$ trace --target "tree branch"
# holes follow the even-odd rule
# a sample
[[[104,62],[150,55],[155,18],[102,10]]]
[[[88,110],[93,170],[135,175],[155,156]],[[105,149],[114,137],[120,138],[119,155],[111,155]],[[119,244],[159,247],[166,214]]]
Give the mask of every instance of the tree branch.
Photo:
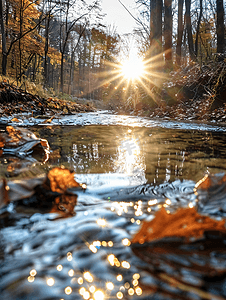
[[[129,14],[137,23],[141,25],[147,34],[149,34],[149,31],[148,33],[143,23],[138,19],[133,16],[133,15],[129,10],[121,1],[122,0],[118,0],[119,2],[125,9]]]

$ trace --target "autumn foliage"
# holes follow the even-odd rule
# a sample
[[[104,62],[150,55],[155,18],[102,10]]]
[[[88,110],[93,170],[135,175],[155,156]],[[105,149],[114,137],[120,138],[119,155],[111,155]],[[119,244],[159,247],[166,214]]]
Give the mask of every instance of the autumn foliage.
[[[199,238],[203,235],[205,231],[220,231],[226,233],[225,220],[217,221],[207,216],[203,216],[198,213],[195,208],[182,208],[178,210],[175,214],[168,214],[163,207],[156,215],[152,221],[143,221],[141,228],[138,232],[132,239],[132,243],[138,243],[142,244],[147,242],[151,242],[155,240],[167,237],[181,237],[188,238],[192,237]]]
[[[25,211],[27,206],[32,207],[37,210],[45,212],[47,211],[54,212],[59,212],[70,215],[74,213],[74,208],[77,203],[77,196],[76,192],[78,189],[82,189],[81,185],[75,181],[74,176],[75,174],[67,169],[61,168],[56,167],[49,171],[47,175],[41,177],[13,182],[8,182],[4,179],[5,180],[0,181],[0,208],[14,201],[17,206],[19,204],[23,206],[23,210]],[[30,199],[32,197],[33,200],[27,202],[26,199]]]
[[[80,185],[75,181],[74,176],[75,174],[67,169],[59,168],[55,168],[50,171],[49,172],[47,176],[50,182],[50,187],[53,192],[64,193],[67,189],[68,188],[77,187]]]

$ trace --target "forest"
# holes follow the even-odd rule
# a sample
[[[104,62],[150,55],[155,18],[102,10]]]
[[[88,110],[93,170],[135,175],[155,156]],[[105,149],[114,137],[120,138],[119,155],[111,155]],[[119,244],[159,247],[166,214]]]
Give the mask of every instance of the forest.
[[[224,17],[224,5],[223,0],[201,0],[197,1],[185,0],[135,0],[137,14],[133,15],[123,3],[119,1],[125,7],[125,13],[130,13],[132,18],[136,19],[137,27],[131,30],[130,34],[120,36],[114,26],[103,25],[103,13],[100,0],[91,1],[77,0],[0,0],[1,50],[0,57],[2,78],[8,77],[12,79],[15,84],[21,86],[28,81],[43,88],[48,92],[54,91],[72,97],[110,101],[112,105],[123,104],[125,108],[146,108],[154,105],[159,107],[177,102],[181,95],[179,91],[184,90],[183,98],[188,99],[197,96],[210,99],[211,105],[217,98],[222,103],[222,88],[225,76],[224,55],[225,34]],[[136,78],[126,78],[125,74],[122,69],[122,59],[130,59],[130,39],[135,40],[138,51],[137,56],[142,59],[143,67],[142,74]],[[130,69],[136,69],[136,62],[131,58]],[[187,79],[193,82],[187,87]],[[172,83],[168,78],[174,78]],[[213,74],[209,76],[211,70]]]
[[[0,0],[0,193],[0,300],[75,300],[205,300],[226,300],[226,295],[226,117],[226,66],[225,43],[225,3],[220,0]],[[105,23],[104,2],[120,4],[126,14],[137,23],[130,33],[125,33],[114,25]]]

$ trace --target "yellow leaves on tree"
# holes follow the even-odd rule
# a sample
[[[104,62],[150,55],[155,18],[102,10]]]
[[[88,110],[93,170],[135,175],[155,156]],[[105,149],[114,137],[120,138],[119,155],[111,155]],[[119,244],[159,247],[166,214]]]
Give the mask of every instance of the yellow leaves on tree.
[[[63,193],[69,188],[75,187],[79,187],[80,185],[75,181],[74,176],[75,173],[74,172],[70,172],[70,170],[61,168],[55,168],[48,172],[48,178],[50,181],[50,187],[53,192]]]
[[[182,208],[178,210],[175,214],[168,214],[163,207],[156,215],[154,219],[150,222],[144,221],[138,233],[132,238],[132,243],[138,243],[142,244],[146,242],[149,242],[166,237],[183,237],[187,238],[194,237],[198,238],[202,236],[205,231],[217,231],[226,232],[225,225],[225,220],[217,221],[205,216],[198,214],[195,208]]]

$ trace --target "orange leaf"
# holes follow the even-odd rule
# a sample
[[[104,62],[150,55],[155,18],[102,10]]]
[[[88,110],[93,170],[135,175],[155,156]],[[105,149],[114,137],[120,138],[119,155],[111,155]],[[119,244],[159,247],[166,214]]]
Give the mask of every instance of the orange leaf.
[[[61,193],[65,192],[68,188],[81,186],[75,181],[74,176],[75,172],[70,172],[70,170],[56,167],[56,168],[53,169],[49,171],[48,176],[49,181],[50,179],[50,186],[52,191]]]
[[[13,122],[21,122],[16,118],[14,118],[10,121]]]
[[[20,130],[16,129],[15,128],[11,126],[7,126],[6,129],[8,133],[12,140],[10,142],[14,143],[18,143],[20,141],[21,137],[20,132],[21,134]]]
[[[143,222],[141,228],[137,234],[136,233],[132,240],[132,243],[138,243],[142,244],[145,242],[150,242],[154,240],[166,237],[173,237],[171,236],[180,237],[201,237],[205,231],[211,230],[212,231],[218,231],[226,232],[225,224],[225,220],[217,221],[205,216],[198,214],[195,208],[182,208],[178,210],[175,214],[168,214],[163,207],[156,215],[154,219],[150,222],[146,221]]]
[[[3,148],[5,144],[5,139],[4,138],[0,136],[0,148]]]
[[[226,182],[226,175],[219,176],[213,175],[205,175],[203,178],[196,183],[194,190],[195,194],[197,191],[198,190],[207,190],[212,187],[215,186],[219,186]]]

